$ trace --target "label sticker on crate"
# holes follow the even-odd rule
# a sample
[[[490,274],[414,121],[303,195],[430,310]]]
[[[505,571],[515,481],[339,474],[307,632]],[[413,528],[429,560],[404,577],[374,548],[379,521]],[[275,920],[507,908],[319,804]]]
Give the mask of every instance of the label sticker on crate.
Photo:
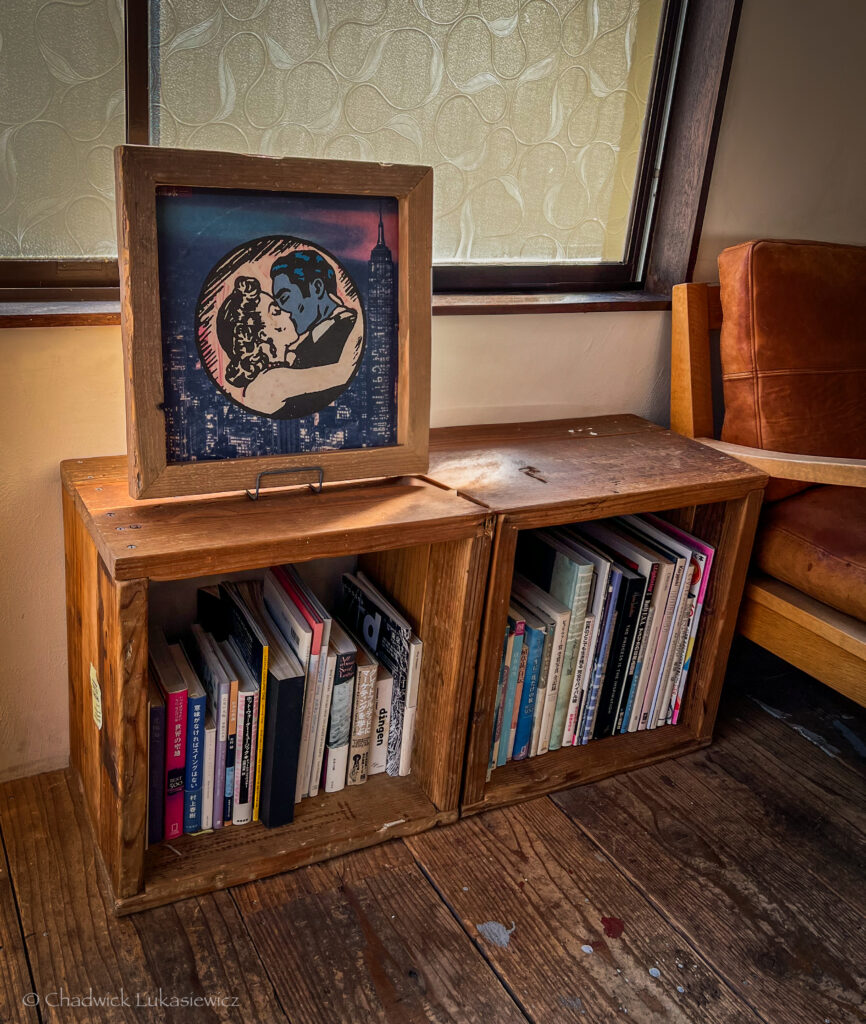
[[[103,719],[101,690],[95,666],[91,662],[90,669],[90,677],[92,700],[92,709],[93,717],[98,729],[102,730]]]

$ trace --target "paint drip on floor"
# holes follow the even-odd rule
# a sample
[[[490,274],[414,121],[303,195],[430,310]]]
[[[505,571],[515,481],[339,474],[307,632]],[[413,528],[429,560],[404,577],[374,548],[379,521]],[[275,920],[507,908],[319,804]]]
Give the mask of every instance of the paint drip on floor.
[[[502,948],[507,948],[509,944],[511,935],[517,926],[513,921],[510,929],[506,928],[502,923],[495,921],[488,921],[481,924],[476,925],[478,932],[489,942]]]
[[[601,922],[603,926],[605,936],[614,939],[619,939],[623,933],[624,927],[624,922],[620,919],[616,917],[601,917]]]

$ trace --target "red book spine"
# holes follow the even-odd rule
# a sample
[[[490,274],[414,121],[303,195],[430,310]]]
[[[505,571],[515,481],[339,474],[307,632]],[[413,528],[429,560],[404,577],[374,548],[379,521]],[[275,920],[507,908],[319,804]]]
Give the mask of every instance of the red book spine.
[[[165,839],[177,838],[183,833],[185,761],[187,702],[187,690],[166,694],[166,764]]]

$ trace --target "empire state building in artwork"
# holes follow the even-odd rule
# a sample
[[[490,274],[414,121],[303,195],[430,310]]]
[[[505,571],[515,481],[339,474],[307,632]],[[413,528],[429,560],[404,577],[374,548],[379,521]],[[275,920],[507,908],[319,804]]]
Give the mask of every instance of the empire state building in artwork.
[[[366,346],[363,371],[366,385],[366,402],[362,403],[367,415],[364,433],[367,443],[373,445],[396,444],[397,381],[398,377],[398,331],[396,275],[391,251],[385,242],[382,216],[380,207],[377,243],[371,252],[368,267],[368,296],[366,310]]]

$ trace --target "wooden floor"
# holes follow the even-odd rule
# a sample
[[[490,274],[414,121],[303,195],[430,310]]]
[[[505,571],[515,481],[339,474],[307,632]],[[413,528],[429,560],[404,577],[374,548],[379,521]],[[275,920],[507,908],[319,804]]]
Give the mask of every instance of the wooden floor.
[[[0,819],[4,852],[0,871],[0,1022],[105,1021],[383,1022],[387,1024],[456,1021],[483,1024],[636,1021],[852,1024],[866,1020],[866,775],[866,714],[744,642],[735,650],[715,745],[699,754],[501,811],[272,879],[118,920],[112,916],[76,791],[64,773],[50,773],[0,786]]]

